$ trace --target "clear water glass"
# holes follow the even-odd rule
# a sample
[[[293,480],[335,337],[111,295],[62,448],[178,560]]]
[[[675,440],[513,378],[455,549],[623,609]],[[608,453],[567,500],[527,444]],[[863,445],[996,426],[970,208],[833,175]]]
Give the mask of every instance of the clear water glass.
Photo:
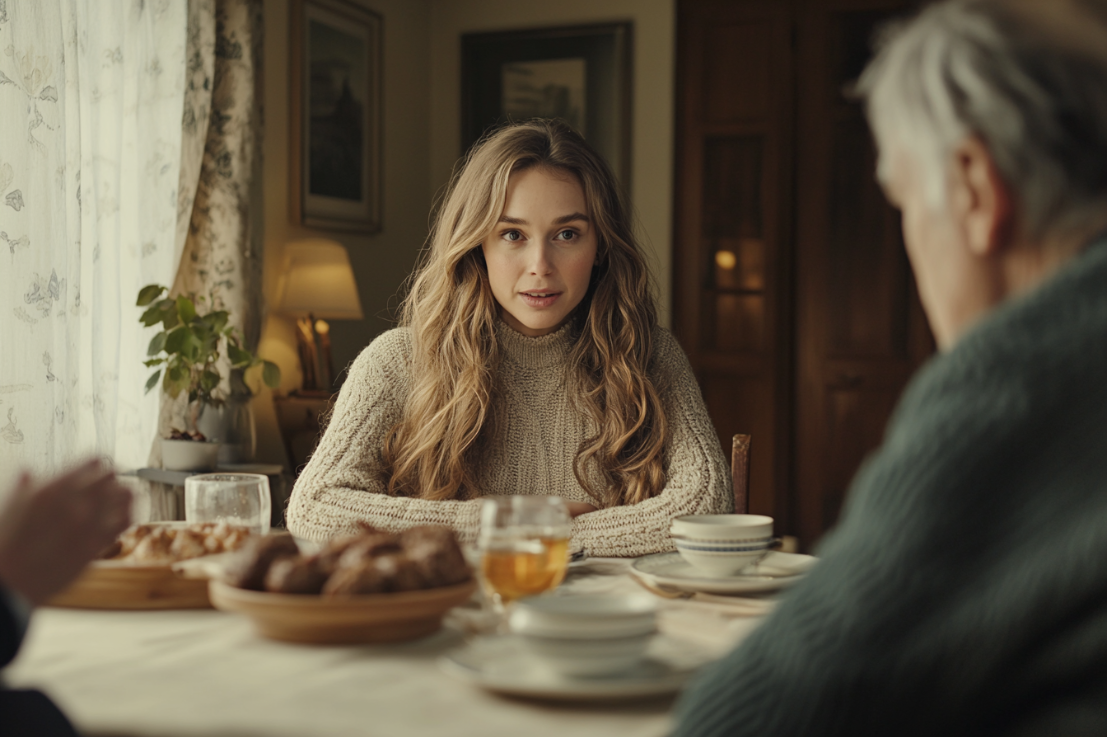
[[[270,527],[272,505],[268,477],[260,474],[232,473],[211,473],[187,477],[185,481],[185,520],[190,523],[219,522],[246,527],[253,533],[266,534]]]

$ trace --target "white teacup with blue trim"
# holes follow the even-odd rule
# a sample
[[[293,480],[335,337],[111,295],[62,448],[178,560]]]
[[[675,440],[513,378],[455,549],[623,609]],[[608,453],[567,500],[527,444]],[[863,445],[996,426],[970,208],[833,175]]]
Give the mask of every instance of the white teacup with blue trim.
[[[773,518],[762,515],[736,514],[690,515],[676,518],[672,523],[670,531],[673,542],[682,558],[700,572],[712,576],[732,576],[745,572],[763,558],[779,542],[772,536]]]

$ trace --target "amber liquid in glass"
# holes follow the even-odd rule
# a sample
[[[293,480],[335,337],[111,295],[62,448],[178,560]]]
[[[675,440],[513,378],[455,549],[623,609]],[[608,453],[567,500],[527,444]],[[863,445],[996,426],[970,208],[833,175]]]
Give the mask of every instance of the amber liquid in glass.
[[[540,538],[524,541],[505,541],[501,544],[490,545],[484,552],[481,563],[482,578],[486,586],[505,603],[554,589],[563,581],[566,575],[569,561],[567,538]]]

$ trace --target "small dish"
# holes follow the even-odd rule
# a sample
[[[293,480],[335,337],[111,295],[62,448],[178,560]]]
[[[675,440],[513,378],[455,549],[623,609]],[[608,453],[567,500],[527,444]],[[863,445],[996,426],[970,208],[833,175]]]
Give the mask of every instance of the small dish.
[[[646,577],[649,583],[684,591],[723,594],[737,594],[770,592],[789,586],[799,581],[818,562],[814,556],[771,551],[749,572],[732,576],[709,576],[694,568],[676,552],[660,553],[644,556],[635,560],[632,566],[633,574]]]
[[[730,541],[760,541],[769,540],[772,536],[773,518],[762,515],[738,514],[717,514],[713,515],[687,515],[678,517],[671,522],[670,532],[673,537],[691,540]]]
[[[522,646],[545,667],[563,676],[592,678],[628,672],[642,662],[653,635],[651,631],[645,633],[621,637],[598,639],[555,638],[530,635],[518,635]]]
[[[646,594],[620,596],[549,596],[526,599],[517,602],[510,618],[510,629],[517,634],[562,639],[587,640],[628,637],[650,633],[655,630],[656,601]]]
[[[606,676],[584,678],[562,675],[542,666],[514,636],[477,638],[463,647],[448,653],[439,660],[440,667],[447,673],[494,692],[536,699],[566,701],[605,701],[638,698],[674,693],[683,687],[696,668],[710,658],[690,652],[685,643],[668,642],[659,635],[651,642],[647,656],[634,669]]]

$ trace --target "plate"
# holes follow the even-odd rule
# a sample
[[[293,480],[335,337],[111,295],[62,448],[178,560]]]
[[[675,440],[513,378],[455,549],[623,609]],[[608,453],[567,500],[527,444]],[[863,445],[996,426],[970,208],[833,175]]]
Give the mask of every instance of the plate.
[[[353,644],[409,641],[432,634],[441,628],[443,618],[450,609],[468,600],[476,588],[476,581],[472,579],[459,584],[417,591],[338,597],[327,597],[311,594],[297,595],[244,590],[216,580],[209,581],[211,600],[216,609],[246,614],[262,636],[281,641],[314,644]]]
[[[698,666],[709,660],[701,655],[689,655],[687,645],[680,645],[662,636],[655,637],[647,657],[638,667],[626,673],[599,677],[571,677],[555,673],[526,651],[516,637],[511,636],[478,637],[468,644],[441,657],[438,664],[447,673],[492,691],[509,695],[548,700],[583,701],[602,701],[638,698],[673,693],[681,689]]]
[[[742,594],[774,591],[791,585],[802,579],[803,575],[813,567],[818,558],[808,555],[771,551],[758,565],[758,574],[722,576],[710,576],[690,565],[677,552],[659,553],[638,558],[632,565],[633,574],[646,578],[649,583],[685,591],[721,594]]]
[[[104,560],[92,562],[72,584],[49,601],[48,606],[72,608],[128,610],[191,609],[210,607],[207,581],[181,578],[174,572],[169,564],[137,564],[124,561]]]

